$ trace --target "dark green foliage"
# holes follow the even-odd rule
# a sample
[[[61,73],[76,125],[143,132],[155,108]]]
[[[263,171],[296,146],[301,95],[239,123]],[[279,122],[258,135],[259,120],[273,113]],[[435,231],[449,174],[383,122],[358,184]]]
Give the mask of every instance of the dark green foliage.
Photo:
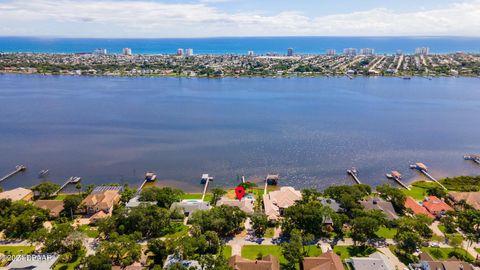
[[[104,254],[97,254],[90,256],[86,257],[84,261],[84,265],[83,269],[94,270],[111,270],[112,268],[112,261],[109,257]]]
[[[83,199],[82,196],[78,195],[69,195],[63,200],[64,204],[63,215],[64,216],[72,218],[72,215],[74,215],[78,209]]]
[[[292,230],[290,236],[290,240],[282,244],[282,254],[287,262],[286,267],[284,268],[294,270],[298,264],[298,266],[302,264],[305,255],[303,248],[303,240],[300,231],[296,230]]]
[[[112,234],[109,241],[102,241],[96,253],[109,258],[112,262],[113,265],[127,266],[131,264],[140,259],[141,253],[141,249],[140,245],[136,243],[134,236],[128,235],[120,235]]]
[[[416,250],[418,248],[421,246],[422,240],[420,234],[414,231],[411,231],[399,230],[395,236],[395,240],[397,243],[397,247],[405,254],[413,254]]]
[[[124,205],[125,204],[129,201],[134,197],[137,190],[135,189],[130,188],[127,186],[125,186],[122,191],[121,194],[121,201]]]
[[[447,191],[443,189],[443,188],[439,186],[434,186],[436,187],[429,187],[427,190],[427,194],[430,196],[435,196],[439,198],[446,198],[447,196]]]
[[[32,188],[32,190],[39,194],[40,195],[38,195],[40,199],[44,199],[48,198],[56,191],[61,187],[57,184],[50,182],[43,182],[39,184]]]
[[[167,247],[165,242],[159,239],[153,239],[148,242],[148,251],[152,253],[153,253],[153,260],[155,264],[163,265],[163,263],[167,256],[169,255],[167,251]]]
[[[455,177],[449,177],[440,180],[445,187],[449,190],[460,191],[480,191],[480,176],[459,176]]]
[[[268,227],[269,223],[267,216],[263,213],[257,213],[253,215],[252,215],[251,219],[252,225],[252,227],[257,237],[263,237]]]
[[[48,210],[41,209],[36,207],[31,204],[22,201],[12,202],[4,199],[0,201],[0,231],[3,230],[6,238],[18,239],[16,238],[24,239],[28,238],[34,232],[44,227],[42,223],[48,220]]]
[[[211,231],[216,231],[220,237],[224,237],[233,235],[237,232],[241,230],[241,223],[246,219],[246,214],[237,207],[231,207],[223,205],[218,207],[213,208],[207,211],[200,211],[194,212],[190,222],[198,225],[202,232]]]
[[[212,191],[212,198],[210,202],[210,204],[214,206],[223,195],[227,193],[226,192],[224,189],[218,188],[214,188]]]
[[[324,206],[318,201],[310,201],[312,202],[304,203],[300,202],[284,210],[283,231],[284,233],[289,234],[294,229],[300,230],[304,234],[311,234],[317,237],[328,236],[329,232],[324,225],[324,219],[330,217],[333,221],[335,230],[340,231],[343,224],[337,213],[328,206]]]
[[[364,246],[369,240],[378,238],[376,232],[382,224],[376,219],[372,217],[368,216],[362,216],[354,219],[352,222],[351,236],[355,244],[359,243]]]
[[[354,209],[360,209],[364,208],[360,205],[359,201],[371,193],[371,187],[364,184],[348,186],[347,185],[337,186],[330,186],[324,191],[324,195],[331,198],[335,199],[340,205],[345,213],[351,218],[353,218],[352,211]]]
[[[158,206],[164,208],[170,208],[172,203],[180,201],[181,197],[184,193],[181,190],[168,187],[161,188],[157,187],[149,187],[142,190],[140,194],[140,201],[156,201]]]
[[[400,213],[404,213],[405,209],[405,205],[406,195],[399,189],[391,186],[391,185],[384,183],[376,188],[376,190],[380,193],[382,198],[392,203],[393,206],[396,212]]]
[[[425,215],[417,215],[413,217],[403,217],[396,220],[395,222],[397,226],[398,230],[398,232],[405,231],[412,231],[416,232],[425,240],[429,239],[432,237],[433,233],[429,226],[433,221],[433,220]]]

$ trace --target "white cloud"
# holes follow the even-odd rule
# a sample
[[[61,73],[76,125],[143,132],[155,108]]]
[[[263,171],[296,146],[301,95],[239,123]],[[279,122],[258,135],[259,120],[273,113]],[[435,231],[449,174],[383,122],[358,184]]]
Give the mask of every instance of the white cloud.
[[[441,9],[427,10],[422,9],[414,12],[401,13],[381,8],[358,12],[314,17],[309,17],[300,12],[283,12],[268,16],[257,12],[241,12],[229,13],[210,6],[208,1],[226,1],[224,0],[204,0],[200,3],[170,4],[145,0],[137,1],[130,0],[122,1],[107,0],[103,1],[85,0],[80,1],[68,0],[9,0],[0,4],[0,35],[65,36],[92,37],[193,37],[216,36],[272,36],[295,35],[453,35],[480,36],[480,0],[467,0]]]

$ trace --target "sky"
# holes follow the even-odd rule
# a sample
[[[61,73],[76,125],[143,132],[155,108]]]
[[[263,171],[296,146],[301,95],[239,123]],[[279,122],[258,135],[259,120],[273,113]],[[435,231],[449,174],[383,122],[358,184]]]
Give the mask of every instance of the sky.
[[[0,36],[74,37],[117,38],[211,37],[232,36],[476,36],[480,36],[480,0],[307,0],[141,0],[0,0]]]

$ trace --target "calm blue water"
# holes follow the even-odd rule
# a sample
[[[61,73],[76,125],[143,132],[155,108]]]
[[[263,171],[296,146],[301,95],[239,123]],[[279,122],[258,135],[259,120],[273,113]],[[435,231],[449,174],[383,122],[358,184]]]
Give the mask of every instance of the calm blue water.
[[[265,54],[271,52],[286,54],[287,48],[292,47],[298,54],[324,54],[326,49],[333,48],[340,54],[346,47],[361,48],[374,48],[377,53],[394,53],[398,50],[408,53],[413,53],[416,47],[430,47],[432,53],[450,53],[459,51],[472,52],[480,52],[480,38],[454,37],[264,37],[228,38],[159,39],[76,39],[0,37],[0,51],[7,52],[32,52],[65,53],[91,52],[96,48],[105,48],[112,53],[120,53],[124,47],[132,48],[134,53],[163,54],[174,54],[178,48],[193,48],[196,54],[246,54],[249,49],[258,54]]]
[[[421,177],[409,169],[410,162],[424,162],[435,177],[480,173],[480,166],[463,160],[465,153],[480,153],[480,121],[480,91],[478,78],[445,78],[405,80],[394,78],[282,78],[201,79],[197,78],[135,78],[16,75],[0,75],[0,174],[4,174],[18,164],[28,165],[28,172],[5,181],[1,186],[7,188],[38,183],[37,174],[41,169],[50,168],[50,179],[59,183],[71,176],[82,176],[85,181],[99,183],[124,182],[139,184],[145,170],[157,171],[161,183],[179,186],[188,190],[200,190],[199,179],[202,173],[210,173],[216,177],[214,184],[234,186],[237,174],[245,174],[248,179],[262,178],[269,172],[280,172],[282,184],[300,187],[323,187],[338,183],[353,183],[345,174],[346,169],[357,166],[362,182],[374,185],[387,181],[383,174],[395,169],[403,173],[406,180]]]

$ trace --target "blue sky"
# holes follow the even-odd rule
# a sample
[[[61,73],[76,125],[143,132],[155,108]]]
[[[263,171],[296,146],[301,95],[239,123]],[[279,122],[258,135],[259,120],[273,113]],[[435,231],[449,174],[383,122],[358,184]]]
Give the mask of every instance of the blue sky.
[[[51,36],[74,37],[198,37],[221,36],[304,36],[308,35],[331,36],[364,36],[414,35],[480,36],[480,0],[404,0],[400,1],[360,0],[339,0],[335,1],[313,0],[176,0],[5,0],[0,0],[0,36]]]

